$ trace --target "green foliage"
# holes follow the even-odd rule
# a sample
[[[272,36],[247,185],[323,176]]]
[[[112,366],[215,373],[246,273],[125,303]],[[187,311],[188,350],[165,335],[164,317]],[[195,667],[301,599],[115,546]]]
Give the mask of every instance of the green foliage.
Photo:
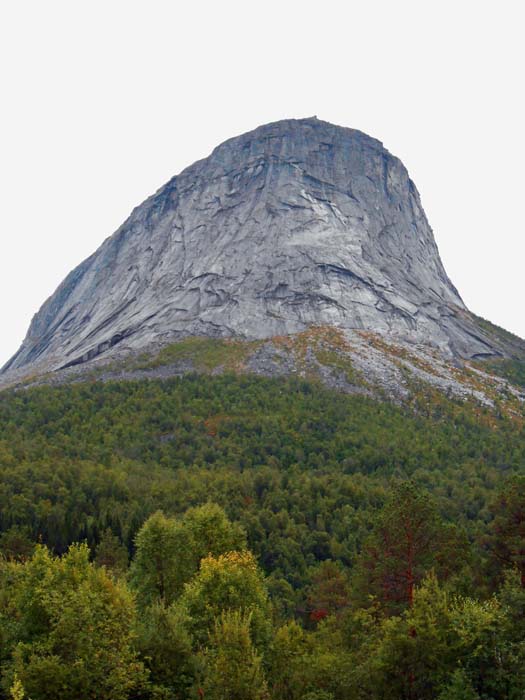
[[[268,696],[261,658],[256,651],[252,643],[250,633],[251,625],[250,616],[236,610],[230,610],[222,613],[216,622],[204,656],[205,662],[204,678],[202,690],[205,700],[266,700]]]
[[[386,700],[404,698],[423,700],[434,700],[442,687],[446,685],[460,663],[465,662],[474,668],[480,660],[480,649],[489,656],[492,652],[489,640],[500,620],[500,608],[495,602],[484,604],[468,599],[451,598],[432,575],[415,592],[413,605],[400,616],[384,620],[375,645],[365,666],[368,670],[368,678],[378,696]],[[483,658],[488,663],[494,663],[494,659]]]
[[[75,697],[123,700],[133,691],[142,687],[145,681],[144,670],[133,648],[134,604],[131,596],[124,586],[108,577],[105,571],[89,563],[89,551],[85,545],[72,546],[63,558],[53,557],[46,548],[38,546],[32,558],[27,563],[14,565],[15,584],[10,591],[11,596],[10,609],[16,615],[16,622],[11,631],[13,683],[18,679],[27,695],[34,700],[57,700]]]
[[[522,338],[487,320],[474,314],[471,314],[479,326],[491,337],[498,341],[503,342],[507,349],[507,353],[511,347],[515,358],[525,359],[525,342]]]
[[[158,600],[169,606],[180,594],[184,584],[188,582],[199,567],[201,559],[208,555],[218,555],[234,550],[243,550],[246,545],[246,535],[238,525],[230,522],[222,508],[215,504],[207,503],[202,506],[189,509],[182,519],[168,518],[160,511],[150,516],[138,533],[136,539],[136,552],[130,574],[132,584],[137,591],[140,605],[149,605]]]
[[[318,621],[348,607],[351,597],[351,590],[349,577],[347,573],[339,563],[327,560],[320,563],[314,570],[311,576],[312,583],[307,589],[307,603],[311,621]]]
[[[493,558],[502,566],[515,566],[521,574],[521,584],[525,589],[525,476],[521,475],[508,480],[503,489],[499,491],[491,506],[491,510],[494,517],[490,525],[488,541]]]
[[[465,528],[472,542],[484,534],[493,490],[503,471],[518,471],[525,462],[524,429],[506,418],[484,420],[484,414],[470,405],[447,402],[423,404],[416,415],[404,408],[362,397],[341,395],[305,381],[222,375],[157,381],[98,383],[38,388],[0,395],[0,531],[20,527],[33,542],[42,541],[61,554],[72,541],[85,541],[94,549],[108,528],[133,552],[137,530],[157,509],[172,517],[212,499],[246,530],[249,548],[257,555],[265,572],[297,589],[308,586],[311,569],[326,558],[352,566],[394,476],[408,477],[432,493],[442,518]]]
[[[237,363],[241,363],[257,346],[257,341],[250,343],[228,339],[217,339],[202,337],[188,337],[162,348],[158,354],[153,357],[145,355],[130,365],[135,369],[149,369],[181,362],[190,362],[194,368],[203,371],[208,371],[218,367],[228,367],[233,368]]]
[[[35,544],[31,540],[28,533],[27,528],[21,528],[15,525],[6,531],[0,534],[0,553],[9,560],[16,561],[26,561],[33,553]]]
[[[362,384],[363,381],[356,372],[350,358],[331,349],[318,349],[315,353],[316,358],[323,367],[331,367],[338,370],[344,377],[349,384]]]
[[[271,683],[271,696],[285,700],[294,700],[302,697],[305,689],[304,668],[305,659],[308,652],[308,639],[302,627],[294,620],[276,629],[268,655]]]
[[[42,388],[0,394],[0,655],[2,698],[96,698],[174,700],[205,697],[262,697],[278,700],[444,700],[521,700],[525,695],[525,597],[521,579],[525,538],[525,490],[519,474],[525,464],[525,433],[520,415],[508,420],[471,404],[424,396],[410,409],[357,396],[344,396],[305,380],[209,375],[158,382],[98,383]]]
[[[103,566],[109,571],[117,575],[122,575],[127,571],[129,560],[128,552],[119,539],[114,535],[110,529],[106,529],[101,538],[99,543],[96,547],[95,552],[95,561],[98,566]]]
[[[442,578],[446,578],[454,568],[463,564],[466,548],[455,528],[443,523],[434,504],[427,493],[410,482],[401,482],[394,487],[385,506],[379,515],[372,534],[365,543],[362,554],[356,567],[355,580],[356,591],[361,591],[362,600],[367,595],[374,595],[390,613],[398,612],[413,604],[414,589],[432,569],[437,571]]]
[[[480,365],[483,370],[502,377],[508,380],[511,384],[525,389],[525,359],[502,359],[488,361]]]
[[[199,507],[194,507],[187,510],[184,515],[182,521],[189,548],[192,550],[196,564],[191,574],[195,573],[201,560],[208,555],[217,556],[234,550],[239,551],[246,549],[246,534],[238,523],[233,523],[228,519],[224,510],[215,503],[207,503]]]
[[[10,689],[10,697],[14,700],[24,700],[25,696],[25,692],[22,684],[20,680],[16,674],[15,675],[12,685]]]
[[[469,679],[464,670],[460,668],[461,669],[456,669],[447,685],[443,688],[438,697],[438,700],[479,700],[479,695],[475,692]]]
[[[443,621],[443,614],[449,610],[444,594],[436,596],[437,586],[432,582],[432,591],[422,590],[422,596],[415,594],[413,607],[399,617],[392,617],[384,621],[376,647],[370,656],[368,666],[368,682],[375,685],[385,699],[403,698],[433,699],[442,673],[447,671],[454,658],[454,649],[449,649],[450,631],[447,625],[435,624]],[[439,659],[439,654],[445,654],[443,658]]]
[[[167,607],[158,601],[142,612],[138,625],[138,636],[137,645],[141,655],[150,673],[153,694],[168,700],[186,700],[194,682],[197,669],[196,660],[192,653],[192,643],[191,638],[187,630],[188,622],[185,616],[174,606]]]
[[[90,562],[87,545],[75,545],[62,558],[53,555],[40,545],[26,562],[0,560],[0,622],[4,697],[44,699],[76,698],[182,700],[189,698],[256,698],[272,700],[347,700],[441,700],[448,697],[460,700],[521,700],[525,693],[525,594],[518,569],[508,571],[498,595],[481,600],[459,595],[440,583],[433,572],[414,588],[412,604],[397,615],[385,616],[385,608],[372,598],[365,608],[354,605],[346,571],[341,565],[327,560],[313,570],[306,600],[322,601],[328,615],[302,626],[294,620],[273,628],[271,606],[262,574],[248,549],[201,558],[200,566],[169,605],[160,594],[136,613],[132,595],[116,572]],[[135,557],[141,557],[142,536],[159,530],[162,536],[174,526],[207,533],[209,523],[222,523],[223,534],[214,541],[223,546],[228,532],[243,542],[242,532],[210,503],[177,519],[154,514],[141,530]],[[425,513],[433,528],[440,524],[425,498],[409,484],[401,484],[394,493],[406,496],[395,503],[418,505],[411,513]],[[390,500],[378,518],[379,525],[396,513]],[[156,547],[165,540],[152,538]],[[202,533],[193,542],[206,540]]]
[[[146,607],[160,600],[164,605],[169,605],[180,595],[184,583],[187,579],[187,572],[192,570],[193,564],[192,553],[188,545],[183,526],[177,519],[167,517],[160,511],[150,516],[138,533],[136,539],[136,552],[130,572],[130,580],[137,593],[139,602],[142,607]]]
[[[270,622],[270,607],[264,579],[251,552],[237,552],[233,551],[216,557],[210,555],[201,561],[200,570],[187,585],[179,601],[180,608],[188,615],[190,629],[197,644],[203,646],[214,628],[215,620],[225,611],[237,611],[249,617],[253,641],[258,648],[264,648],[268,644],[271,633]]]

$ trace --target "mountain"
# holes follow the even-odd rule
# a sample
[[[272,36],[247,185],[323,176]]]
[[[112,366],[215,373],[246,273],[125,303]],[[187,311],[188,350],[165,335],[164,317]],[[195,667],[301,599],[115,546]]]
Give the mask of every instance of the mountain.
[[[70,367],[101,357],[108,358],[159,346],[190,336],[255,340],[299,333],[312,327],[327,326],[346,332],[370,332],[390,341],[424,346],[451,360],[514,356],[514,344],[469,312],[446,273],[417,191],[403,164],[376,140],[360,132],[327,123],[313,118],[271,123],[219,145],[210,156],[191,165],[133,211],[128,220],[87,259],[72,271],[33,319],[21,348],[3,369],[3,373],[21,375]]]
[[[360,133],[309,119],[275,123],[221,145],[209,158],[190,167],[132,213],[121,229],[67,278],[34,319],[24,344],[0,377],[0,419],[0,698],[132,700],[242,699],[247,700],[428,700],[525,698],[525,556],[525,342],[469,312],[446,275],[416,191],[402,164],[377,142]]]

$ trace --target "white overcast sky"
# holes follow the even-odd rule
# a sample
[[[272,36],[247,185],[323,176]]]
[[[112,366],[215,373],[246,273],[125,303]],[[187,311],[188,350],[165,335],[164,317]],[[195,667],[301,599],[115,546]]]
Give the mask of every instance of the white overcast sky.
[[[134,207],[181,169],[207,154],[222,140],[280,118],[312,116],[362,130],[381,140],[389,150],[403,160],[419,190],[448,273],[471,310],[525,337],[523,300],[524,232],[524,54],[522,2],[438,1],[267,0],[263,2],[127,0],[7,0],[0,5],[0,185],[2,212],[0,235],[0,366],[17,349],[35,312],[66,275],[120,225]]]

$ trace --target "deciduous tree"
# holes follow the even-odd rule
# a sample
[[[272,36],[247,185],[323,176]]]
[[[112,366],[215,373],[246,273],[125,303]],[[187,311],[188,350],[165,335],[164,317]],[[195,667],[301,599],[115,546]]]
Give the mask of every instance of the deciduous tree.
[[[521,586],[525,589],[525,477],[521,475],[511,478],[497,496],[492,504],[491,509],[493,514],[488,541],[493,558],[497,560],[501,566],[514,567],[519,571]]]
[[[17,643],[14,650],[12,667],[26,694],[33,700],[70,700],[74,698],[96,698],[100,700],[126,700],[132,692],[137,692],[145,686],[146,674],[134,648],[135,607],[133,597],[124,584],[113,579],[102,569],[89,562],[89,551],[86,545],[75,545],[61,558],[52,556],[45,547],[38,546],[32,558],[25,564],[19,564],[18,580],[12,592],[17,613]]]
[[[216,557],[210,556],[203,559],[198,573],[186,586],[179,605],[188,614],[190,629],[197,644],[203,646],[214,629],[215,620],[225,611],[238,611],[244,615],[249,615],[253,642],[260,648],[267,644],[270,636],[270,606],[263,576],[257,566],[254,556],[249,551],[231,552]]]
[[[204,654],[205,664],[204,680],[201,693],[204,700],[267,700],[268,694],[260,655],[253,646],[250,633],[251,624],[250,615],[237,610],[223,611],[216,621]]]

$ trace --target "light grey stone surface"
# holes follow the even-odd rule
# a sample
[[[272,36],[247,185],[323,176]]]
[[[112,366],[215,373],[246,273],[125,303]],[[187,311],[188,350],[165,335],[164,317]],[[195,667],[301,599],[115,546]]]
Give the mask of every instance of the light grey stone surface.
[[[135,350],[188,335],[229,336],[264,338],[301,331],[311,325],[330,324],[346,330],[369,330],[405,342],[426,344],[437,348],[443,356],[466,358],[502,352],[476,324],[446,274],[417,191],[402,163],[375,140],[362,133],[311,118],[272,123],[219,145],[209,157],[190,166],[132,212],[120,229],[69,275],[33,319],[23,346],[2,371],[53,370],[126,349]]]

